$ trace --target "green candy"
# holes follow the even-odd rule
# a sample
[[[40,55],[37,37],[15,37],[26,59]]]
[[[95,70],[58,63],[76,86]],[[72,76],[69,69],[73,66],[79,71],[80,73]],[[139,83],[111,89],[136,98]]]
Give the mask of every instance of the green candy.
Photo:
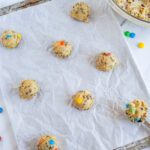
[[[131,32],[127,31],[125,33],[124,31],[124,35],[127,37],[130,37],[130,33]]]
[[[136,108],[131,108],[130,111],[133,115],[134,114],[136,113]]]

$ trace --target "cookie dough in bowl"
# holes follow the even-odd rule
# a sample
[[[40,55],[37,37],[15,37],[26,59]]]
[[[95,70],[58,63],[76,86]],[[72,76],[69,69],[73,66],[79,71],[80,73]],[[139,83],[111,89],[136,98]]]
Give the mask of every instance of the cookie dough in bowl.
[[[56,137],[47,135],[43,136],[39,139],[37,147],[39,148],[36,150],[58,150],[58,145],[57,144]]]
[[[61,58],[66,58],[70,56],[72,52],[73,48],[71,44],[71,43],[68,42],[64,40],[60,40],[62,41],[55,41],[57,42],[53,43],[52,48],[53,53],[57,56]]]
[[[91,108],[93,106],[94,100],[91,94],[88,90],[84,90],[86,91],[81,91],[77,92],[72,98],[73,100],[73,106],[78,109],[81,110],[87,110]]]
[[[16,32],[12,30],[7,30],[3,32],[1,36],[1,42],[3,46],[10,49],[15,48],[18,46],[22,38],[22,35],[21,34]]]
[[[119,7],[132,16],[134,16],[134,17],[145,21],[150,22],[150,1],[148,0],[114,0]]]
[[[105,71],[110,71],[114,69],[118,64],[119,63],[117,57],[110,52],[102,52],[104,53],[101,53],[97,56],[96,61],[96,67],[98,70]]]
[[[140,122],[144,122],[146,119],[148,115],[148,106],[145,102],[145,101],[137,99],[136,99],[132,101],[126,105],[126,110],[125,112],[130,121],[134,122],[138,122],[138,123]]]
[[[40,88],[39,87],[38,83],[34,80],[23,80],[20,85],[19,88],[19,94],[21,98],[28,100],[32,99],[35,95],[36,96],[39,91]]]
[[[75,4],[72,9],[71,14],[72,18],[73,18],[80,21],[87,22],[89,21],[89,17],[91,12],[89,5],[83,2],[79,2]]]

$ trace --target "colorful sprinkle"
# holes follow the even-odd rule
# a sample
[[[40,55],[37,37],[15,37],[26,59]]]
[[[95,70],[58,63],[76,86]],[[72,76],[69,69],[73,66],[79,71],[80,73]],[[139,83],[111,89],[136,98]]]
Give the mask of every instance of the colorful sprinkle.
[[[54,140],[50,140],[49,143],[50,145],[54,145],[55,143],[55,141]]]
[[[138,44],[138,48],[144,48],[145,46],[146,45],[142,42],[141,42],[139,43]]]
[[[124,34],[126,37],[130,37],[130,32],[129,31],[125,31]]]
[[[136,34],[134,33],[130,33],[130,38],[135,38]]]
[[[3,108],[1,106],[0,108],[0,113],[4,112],[3,111]]]

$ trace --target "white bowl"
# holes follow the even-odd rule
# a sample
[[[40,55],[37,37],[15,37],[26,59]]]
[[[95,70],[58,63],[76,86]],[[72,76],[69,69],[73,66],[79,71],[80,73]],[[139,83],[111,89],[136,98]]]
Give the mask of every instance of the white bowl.
[[[132,22],[138,25],[146,27],[150,27],[150,22],[139,19],[133,16],[132,16],[119,7],[113,0],[109,0],[109,2],[111,6],[118,14]]]

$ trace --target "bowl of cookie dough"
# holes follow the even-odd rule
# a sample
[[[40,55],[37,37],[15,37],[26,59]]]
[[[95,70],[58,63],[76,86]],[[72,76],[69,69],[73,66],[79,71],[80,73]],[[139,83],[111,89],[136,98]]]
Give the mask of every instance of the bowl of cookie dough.
[[[109,2],[111,6],[118,14],[132,22],[138,25],[146,27],[150,27],[150,0],[109,0]]]

